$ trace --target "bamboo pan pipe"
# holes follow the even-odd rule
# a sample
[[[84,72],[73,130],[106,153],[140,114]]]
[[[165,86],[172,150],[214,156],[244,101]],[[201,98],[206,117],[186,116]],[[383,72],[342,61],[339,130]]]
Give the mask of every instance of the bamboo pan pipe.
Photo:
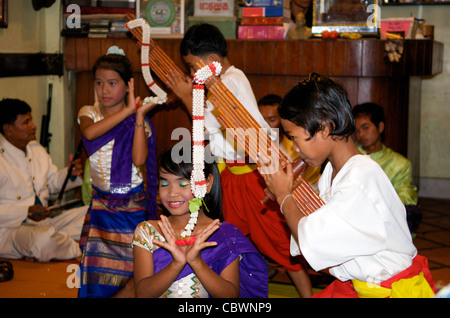
[[[272,158],[282,159],[287,160],[287,158],[271,141],[270,137],[253,118],[237,99],[219,79],[215,76],[211,76],[204,84],[212,94],[208,99],[218,111],[220,115],[218,120],[233,136],[239,144],[255,162],[260,151],[259,146],[264,145],[270,148]],[[300,209],[304,215],[309,215],[322,206],[324,203],[302,176],[308,165],[299,158],[292,163],[294,172],[294,178],[293,195]],[[161,80],[166,81],[166,76],[170,71],[174,71],[180,75],[184,76],[184,74],[167,54],[152,40],[150,40],[149,49],[149,64],[151,69]],[[139,28],[135,28],[130,31],[137,40],[139,47],[142,42],[142,30]],[[263,204],[269,199],[275,199],[268,189],[265,189],[266,197],[261,200]],[[126,17],[132,21],[135,17],[130,14]],[[198,68],[200,68],[206,65],[202,60]],[[260,142],[261,138],[265,139],[265,142]]]

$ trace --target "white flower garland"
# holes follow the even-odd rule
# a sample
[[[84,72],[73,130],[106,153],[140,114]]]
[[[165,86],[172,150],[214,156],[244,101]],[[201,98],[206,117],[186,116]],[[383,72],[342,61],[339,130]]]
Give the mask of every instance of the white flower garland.
[[[198,219],[198,212],[202,204],[202,199],[206,194],[206,182],[204,172],[204,102],[204,83],[212,75],[219,75],[221,71],[221,64],[217,62],[213,62],[197,71],[194,77],[193,96],[192,114],[193,122],[193,132],[192,136],[193,141],[192,152],[193,168],[190,181],[191,185],[191,190],[195,198],[189,201],[189,207],[191,214],[189,221],[181,235],[180,239],[176,240],[176,245],[183,246],[193,244],[195,240],[195,236],[191,236]]]
[[[203,67],[196,72],[194,76],[194,81],[196,84],[193,88],[193,103],[192,107],[193,129],[193,146],[192,151],[193,169],[191,175],[191,188],[192,192],[196,198],[203,198],[206,193],[206,182],[204,172],[204,102],[204,83],[210,76],[214,75],[218,76],[221,71],[221,64],[218,62],[213,62]]]
[[[167,96],[166,92],[161,89],[155,82],[152,77],[150,70],[149,63],[149,57],[150,35],[150,27],[144,18],[141,18],[129,21],[126,24],[127,29],[132,29],[136,27],[141,27],[143,32],[142,38],[141,51],[141,63],[142,73],[145,81],[147,85],[153,92],[156,96],[149,97],[145,98],[142,104],[152,102],[156,104],[164,104],[167,100]]]
[[[191,215],[187,225],[185,226],[185,230],[181,233],[181,237],[187,237],[191,236],[193,230],[197,222],[198,216],[198,211],[191,213]]]

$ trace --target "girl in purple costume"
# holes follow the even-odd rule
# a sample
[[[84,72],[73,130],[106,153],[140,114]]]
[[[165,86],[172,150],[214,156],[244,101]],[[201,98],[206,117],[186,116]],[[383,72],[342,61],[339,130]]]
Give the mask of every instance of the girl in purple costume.
[[[132,76],[131,64],[122,51],[116,47],[111,47],[107,54],[99,58],[94,66],[96,102],[93,106],[85,106],[81,108],[78,116],[83,142],[90,159],[93,195],[83,228],[80,244],[83,251],[81,263],[81,284],[78,297],[114,297],[130,281],[133,271],[132,239],[135,227],[144,220],[156,218],[156,170],[154,129],[150,120],[144,116],[155,104],[149,103],[137,108],[139,98],[134,98],[134,80]],[[147,192],[144,186],[143,165],[147,174]]]
[[[191,163],[175,163],[170,150],[162,154],[160,162],[159,195],[165,211],[160,221],[144,221],[136,229],[133,241],[134,247],[134,275],[137,297],[188,298],[214,297],[227,298],[259,298],[268,296],[268,279],[267,266],[261,255],[245,236],[233,225],[222,221],[222,205],[220,175],[215,164],[205,164],[205,173],[207,185],[207,194],[202,201],[193,197],[190,185]],[[198,213],[197,221],[192,233],[196,240],[191,245],[179,246],[176,242],[188,222],[192,219],[189,206],[195,205],[195,200],[199,200],[195,209]]]

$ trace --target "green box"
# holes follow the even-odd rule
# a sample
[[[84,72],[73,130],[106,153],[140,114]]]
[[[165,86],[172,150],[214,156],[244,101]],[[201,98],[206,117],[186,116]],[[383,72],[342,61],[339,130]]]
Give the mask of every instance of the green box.
[[[238,17],[225,17],[219,16],[215,17],[207,16],[188,16],[188,27],[200,23],[208,23],[216,26],[221,31],[225,38],[235,39],[237,36]]]

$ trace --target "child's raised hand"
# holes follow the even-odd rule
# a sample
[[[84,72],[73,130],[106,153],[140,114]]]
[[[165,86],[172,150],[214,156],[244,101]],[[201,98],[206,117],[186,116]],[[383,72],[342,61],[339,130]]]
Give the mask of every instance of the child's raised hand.
[[[160,229],[163,235],[166,240],[166,242],[161,241],[157,239],[153,239],[154,244],[163,248],[169,251],[174,259],[175,262],[182,264],[186,264],[186,259],[185,252],[175,243],[178,237],[170,223],[167,217],[161,214],[161,219],[158,223]]]
[[[220,221],[217,219],[212,222],[205,228],[196,234],[196,238],[193,244],[188,246],[187,249],[186,259],[189,264],[193,264],[191,263],[197,261],[201,258],[200,253],[203,249],[210,247],[216,246],[218,242],[207,242],[207,240],[220,226]]]
[[[131,78],[129,82],[128,83],[128,90],[129,88],[128,97],[127,108],[133,113],[135,113],[137,109],[137,103],[139,102],[140,98],[141,97],[135,97],[134,90],[134,78]]]
[[[293,182],[293,177],[292,164],[288,161],[282,160],[274,164],[272,161],[268,160],[268,157],[264,155],[259,153],[258,155],[257,162],[259,166],[258,171],[262,177],[263,177],[268,188],[276,197],[283,196],[292,192]]]
[[[167,75],[167,78],[165,83],[167,87],[171,89],[175,94],[176,95],[183,100],[185,98],[192,95],[192,88],[193,90],[192,80],[187,76],[182,76],[178,75],[175,71],[171,70]]]
[[[142,105],[139,105],[137,109],[137,113],[144,115],[148,112],[153,108],[157,105],[156,104],[152,102],[147,103]]]

